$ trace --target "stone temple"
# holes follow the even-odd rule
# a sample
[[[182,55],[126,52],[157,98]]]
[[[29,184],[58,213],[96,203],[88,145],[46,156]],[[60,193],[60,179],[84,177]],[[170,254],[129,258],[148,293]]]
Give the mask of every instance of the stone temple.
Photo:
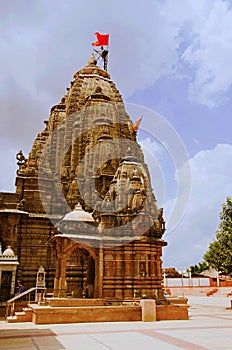
[[[143,153],[136,139],[136,128],[125,110],[122,98],[109,74],[98,66],[93,54],[87,65],[76,73],[67,92],[58,104],[51,108],[50,117],[45,123],[45,128],[37,136],[27,157],[19,150],[17,157],[16,193],[0,193],[0,239],[3,251],[10,248],[18,259],[17,274],[14,280],[21,279],[24,283],[25,289],[35,286],[36,275],[41,264],[46,272],[46,288],[55,297],[92,298],[103,298],[107,300],[132,300],[136,298],[155,298],[157,304],[165,304],[162,271],[162,248],[167,244],[162,238],[165,228],[162,210],[158,208],[151,186],[148,168],[144,161]],[[12,293],[11,271],[5,271],[2,267],[1,272],[2,300],[9,298]]]

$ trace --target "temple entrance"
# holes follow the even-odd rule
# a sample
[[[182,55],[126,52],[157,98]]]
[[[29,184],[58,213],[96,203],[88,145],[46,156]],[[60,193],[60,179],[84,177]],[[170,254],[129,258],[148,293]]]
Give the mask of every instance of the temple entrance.
[[[94,292],[95,284],[94,286],[95,274],[95,263],[93,257],[89,253],[89,252],[83,249],[78,248],[73,251],[67,260],[66,271],[67,290],[67,294],[75,298],[94,298]]]
[[[10,297],[11,286],[12,276],[12,271],[2,271],[1,286],[0,293],[1,297],[1,301],[5,301],[9,299]]]

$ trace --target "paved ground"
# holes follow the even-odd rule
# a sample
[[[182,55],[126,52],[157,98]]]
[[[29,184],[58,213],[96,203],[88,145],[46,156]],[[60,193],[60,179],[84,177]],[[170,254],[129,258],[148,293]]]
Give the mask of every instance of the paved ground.
[[[101,323],[49,325],[35,325],[32,323],[8,324],[3,321],[0,322],[0,349],[5,350],[59,350],[63,349],[70,350],[153,350],[176,350],[180,349],[197,350],[232,349],[232,309],[230,309],[230,299],[225,297],[215,297],[189,297],[190,310],[189,308],[190,319],[186,321],[164,321],[144,323],[140,322]]]

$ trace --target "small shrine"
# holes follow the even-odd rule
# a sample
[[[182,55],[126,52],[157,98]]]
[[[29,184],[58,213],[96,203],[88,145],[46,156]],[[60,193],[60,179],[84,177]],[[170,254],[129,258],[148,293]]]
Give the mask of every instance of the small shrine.
[[[16,257],[14,253],[14,252],[9,245],[2,254],[1,245],[0,247],[0,288],[1,302],[3,302],[7,301],[10,297],[14,295],[15,290],[16,278],[17,268],[19,264],[17,255]]]

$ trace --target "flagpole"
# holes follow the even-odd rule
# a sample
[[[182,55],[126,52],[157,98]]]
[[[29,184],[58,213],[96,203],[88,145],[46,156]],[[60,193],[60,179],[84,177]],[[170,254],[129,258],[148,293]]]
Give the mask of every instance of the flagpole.
[[[109,51],[108,50],[108,46],[107,49],[104,49],[102,46],[101,50],[103,51],[99,51],[95,49],[93,50],[100,55],[98,56],[97,60],[97,62],[100,57],[103,59],[103,66],[105,71],[107,71],[108,63],[108,55]]]
[[[96,38],[97,36],[97,41],[93,43],[92,42],[92,46],[100,46],[100,51],[98,51],[94,49],[94,51],[98,53],[99,55],[99,57],[97,59],[97,61],[100,56],[103,60],[103,66],[105,71],[107,71],[108,61],[108,55],[109,51],[108,48],[109,34],[101,34],[97,32],[95,32]],[[105,50],[104,47],[104,46],[106,46]]]
[[[103,58],[104,66],[104,70],[107,71],[108,63],[108,55],[109,51],[107,46],[107,50],[103,50],[102,53],[101,57]]]

